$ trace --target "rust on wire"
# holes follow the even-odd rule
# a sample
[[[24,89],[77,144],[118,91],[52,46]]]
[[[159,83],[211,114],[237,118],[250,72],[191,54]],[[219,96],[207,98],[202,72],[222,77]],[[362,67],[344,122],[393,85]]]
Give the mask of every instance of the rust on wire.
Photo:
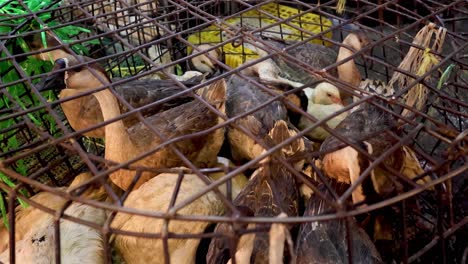
[[[466,1],[346,1],[344,14],[336,12],[338,1],[240,1],[173,1],[85,1],[49,1],[37,10],[26,1],[7,1],[1,6],[25,11],[0,17],[0,28],[9,28],[0,37],[0,175],[0,205],[5,225],[0,231],[0,261],[15,263],[26,259],[22,247],[35,232],[52,232],[48,242],[50,262],[65,263],[75,257],[62,245],[71,222],[99,233],[98,263],[137,263],[139,257],[158,263],[192,262],[197,263],[243,263],[252,259],[268,262],[269,244],[259,248],[273,223],[282,223],[294,242],[283,247],[283,263],[339,262],[335,259],[325,259],[299,238],[308,225],[314,226],[331,240],[339,233],[340,261],[351,263],[367,262],[359,248],[366,244],[369,253],[386,263],[440,262],[461,263],[464,257],[463,232],[467,225],[466,206],[457,202],[465,190],[467,145],[468,87]],[[130,138],[133,145],[149,144],[144,137],[159,139],[160,144],[148,146],[121,162],[107,158],[105,144],[113,144],[115,137],[94,138],[85,135],[112,125],[123,124],[133,118],[137,124],[125,131],[141,130],[140,138]],[[164,115],[147,116],[151,110],[168,106],[173,109],[186,97],[217,118],[217,123],[198,129],[190,127],[175,136],[178,120],[164,120],[168,125],[162,128],[154,120]],[[110,91],[120,108],[119,114],[107,119],[100,111],[93,112],[97,120],[75,130],[64,107],[74,104],[85,123],[89,109],[75,102],[92,101],[103,91]],[[83,71],[102,84],[70,95],[63,89],[74,84],[64,82],[55,90],[46,93],[40,90],[53,75],[65,78]],[[157,88],[164,81],[179,89],[145,104],[134,103],[141,99],[134,88],[147,81]],[[197,142],[222,130],[222,146],[215,146],[219,165],[200,163],[186,149],[206,155],[204,147],[213,142]],[[138,203],[167,200],[161,211],[147,210],[136,204],[131,194],[139,189],[142,178],[148,184],[159,183],[170,191],[165,194],[156,189],[137,198]],[[322,65],[307,59],[310,45],[325,46],[332,56],[349,55]],[[340,99],[324,104],[312,100],[323,82],[334,86]],[[206,90],[225,82],[225,95],[220,108],[206,100]],[[173,153],[164,158],[180,161],[175,167],[142,165],[141,161],[162,153]],[[105,216],[97,222],[69,211],[79,206],[105,211]],[[110,177],[124,170],[129,172],[129,188],[121,190]],[[51,73],[56,54],[79,62]],[[35,213],[46,222],[22,226],[18,215]],[[142,227],[137,229],[119,227],[114,224],[121,215],[131,216],[128,221]],[[404,98],[414,90],[425,94],[419,107]],[[64,200],[55,208],[38,198],[46,193]],[[129,244],[135,252],[127,252],[115,241],[129,237],[142,244]],[[366,46],[357,47],[344,39],[353,34],[365,37]],[[412,65],[400,65],[411,49],[424,55],[409,58]],[[285,209],[297,208],[297,214],[277,218]],[[335,110],[312,111],[312,104],[320,110],[327,104],[336,106]],[[423,41],[415,36],[425,30],[432,34]],[[102,190],[105,199],[88,195],[97,189]],[[81,173],[89,173],[89,177],[70,185]],[[244,88],[250,95],[235,107],[242,95]],[[159,174],[175,176],[163,184]],[[284,192],[293,185],[298,199],[290,202],[296,194]],[[380,113],[383,123],[371,119],[374,113]],[[319,139],[311,135],[319,130],[327,135]],[[178,118],[191,114],[191,109],[183,109]],[[404,76],[405,80],[393,81],[393,74]],[[281,130],[280,119],[286,122],[287,130]],[[238,152],[239,148],[248,150],[251,156]],[[233,88],[234,78],[243,85]],[[103,69],[111,81],[107,81],[99,67]],[[307,239],[314,240],[312,230]],[[189,86],[187,80],[198,80]],[[364,200],[355,200],[359,193]]]

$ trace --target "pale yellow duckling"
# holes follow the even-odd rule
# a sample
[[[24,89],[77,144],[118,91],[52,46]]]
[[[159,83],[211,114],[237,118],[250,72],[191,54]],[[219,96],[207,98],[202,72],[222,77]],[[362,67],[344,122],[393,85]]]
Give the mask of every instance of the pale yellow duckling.
[[[163,173],[145,183],[137,190],[131,192],[124,204],[125,207],[139,209],[154,212],[167,212],[179,175],[172,173]],[[128,264],[151,263],[164,263],[164,249],[162,239],[154,239],[115,235],[115,246]],[[115,229],[147,233],[159,233],[163,232],[164,221],[161,219],[118,213],[110,226]],[[186,206],[177,212],[178,215],[222,215],[224,211],[224,205],[214,192],[209,192]],[[170,263],[195,263],[196,252],[200,239],[169,239],[168,243],[170,258]],[[184,174],[175,203],[176,206],[207,186],[196,174]],[[210,222],[171,220],[168,226],[168,232],[182,234],[202,234]],[[233,199],[237,196],[248,180],[242,173],[232,178],[232,193]],[[218,167],[232,166],[228,159],[218,158]],[[224,172],[207,174],[211,179],[216,180],[223,176]],[[217,188],[224,194],[227,192],[226,183]]]
[[[319,121],[344,108],[340,95],[340,91],[332,84],[324,82],[316,86],[315,89],[309,88],[305,88],[304,91],[308,99],[307,112],[319,120]],[[319,127],[305,134],[312,139],[323,140],[329,136],[329,133],[323,127]],[[336,127],[341,121],[345,119],[349,112],[344,112],[327,121],[326,124],[332,129]],[[315,124],[315,122],[304,116],[302,116],[297,127],[302,130]]]

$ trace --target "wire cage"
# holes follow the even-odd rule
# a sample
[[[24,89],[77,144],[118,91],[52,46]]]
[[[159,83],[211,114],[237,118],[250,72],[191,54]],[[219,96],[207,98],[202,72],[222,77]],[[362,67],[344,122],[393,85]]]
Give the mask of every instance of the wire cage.
[[[368,1],[223,1],[57,0],[3,1],[0,5],[0,94],[0,209],[4,220],[0,234],[0,261],[7,263],[318,263],[466,263],[466,206],[468,82],[467,42],[468,12],[466,1],[406,1],[390,0]],[[324,102],[319,100],[319,86],[326,90]]]

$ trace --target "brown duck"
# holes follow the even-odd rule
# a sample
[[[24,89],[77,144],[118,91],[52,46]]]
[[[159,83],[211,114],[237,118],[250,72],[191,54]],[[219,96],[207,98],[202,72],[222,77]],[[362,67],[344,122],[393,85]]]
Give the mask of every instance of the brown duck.
[[[190,102],[146,118],[148,122],[168,140],[206,130],[220,123],[222,119],[215,113],[198,100]],[[123,163],[157,147],[163,142],[161,138],[155,134],[141,122],[128,128],[126,128],[122,120],[117,120],[105,126],[105,158],[114,162]],[[57,60],[53,71],[47,80],[46,85],[55,78],[65,77],[64,82],[67,86],[64,90],[65,94],[96,89],[110,83],[106,74],[98,69],[94,70],[93,65],[68,70],[63,74],[57,73],[56,70],[65,69],[80,64],[75,58],[64,58]],[[196,166],[201,167],[209,167],[216,164],[216,158],[224,139],[224,129],[218,129],[212,132],[172,143],[182,154]],[[185,164],[169,147],[164,147],[156,152],[131,164],[154,168],[167,168],[181,166]],[[226,84],[224,80],[220,80],[201,90],[203,99],[223,114],[226,94]],[[119,107],[118,101],[108,88],[93,94],[99,103],[105,121],[118,117],[121,113]],[[121,169],[111,174],[110,178],[119,187],[126,190],[134,178],[134,171]],[[137,187],[156,174],[151,172],[144,172],[137,183]],[[99,79],[94,74],[99,75]]]
[[[172,80],[140,79],[142,80],[134,80],[113,86],[114,90],[118,94],[133,107],[137,108],[155,102],[184,91],[184,89],[179,86]],[[97,100],[93,95],[79,97],[75,99],[61,103],[62,110],[63,110],[71,127],[77,131],[85,129],[103,122],[103,117],[101,109]],[[65,76],[65,72],[55,74],[50,80],[45,80],[40,90],[57,89],[60,91],[59,97],[62,98],[73,96],[79,94],[82,90],[72,89],[62,89],[66,87],[64,82]],[[191,93],[186,93],[171,100],[148,108],[142,111],[143,116],[150,116],[193,100]],[[100,138],[104,137],[104,127],[100,127],[84,133],[85,136]],[[105,75],[105,70],[90,58],[83,56],[76,56],[86,62],[91,62],[90,66]],[[125,127],[130,127],[139,122],[137,113],[123,119]],[[187,87],[192,87],[200,83],[204,77],[197,76],[187,81],[183,81],[182,84]],[[119,108],[122,114],[128,111],[127,107],[119,101]],[[83,79],[76,81],[86,82],[85,75],[81,75]],[[72,55],[66,55],[71,60],[76,60]],[[78,68],[72,71],[79,71]],[[81,76],[78,75],[77,79]]]
[[[256,170],[251,177],[247,185],[233,202],[234,205],[241,208],[250,215],[261,217],[275,217],[284,212],[287,216],[298,216],[298,205],[299,193],[295,178],[292,174],[277,161],[270,156],[261,162],[261,167]],[[236,262],[243,260],[249,261],[255,263],[268,263],[269,258],[268,253],[269,243],[268,232],[246,235],[241,237],[237,246],[236,257]],[[214,238],[211,242],[207,256],[207,263],[227,263],[231,255],[229,252],[230,241],[225,238]],[[278,120],[268,135],[270,140],[268,144],[276,145],[287,139],[296,135],[295,131],[289,130],[285,121]],[[304,143],[301,137],[281,149],[278,153],[272,154],[284,157],[289,157],[304,149]],[[218,224],[215,230],[216,233],[227,234],[231,228],[228,224]],[[257,224],[256,227],[269,229],[269,225],[261,224]],[[302,167],[302,161],[294,165],[297,167]]]
[[[178,173],[163,173],[145,183],[137,190],[132,191],[124,203],[125,207],[160,213],[166,212],[170,207],[173,193],[178,180]],[[116,235],[114,244],[117,250],[122,254],[127,264],[150,263],[164,263],[164,245],[162,239],[153,239],[120,235]],[[163,219],[139,216],[130,214],[118,213],[112,223],[112,228],[128,231],[147,233],[161,233],[165,224]],[[206,194],[192,202],[178,211],[177,215],[204,215],[211,216],[224,214],[224,206],[215,192],[207,192]],[[168,239],[168,247],[171,263],[195,263],[195,258],[200,239]],[[181,182],[176,201],[174,202],[175,206],[185,201],[207,186],[201,179],[195,174],[185,174]],[[171,220],[168,225],[168,232],[182,234],[199,234],[203,232],[210,222]],[[236,197],[248,181],[244,174],[238,174],[232,180],[232,198]],[[209,178],[216,180],[225,175],[224,171],[206,174]],[[227,159],[218,157],[219,167],[228,167],[232,165]],[[226,183],[217,188],[226,196],[227,191]]]
[[[357,144],[375,158],[379,157],[386,151],[395,145],[399,140],[393,135],[401,135],[401,126],[397,121],[394,116],[379,107],[366,103],[361,106],[355,111],[346,117],[335,129],[335,131],[352,142]],[[327,138],[321,146],[321,151],[335,150],[325,154],[321,160],[321,167],[325,174],[331,178],[340,182],[351,184],[355,182],[363,171],[370,165],[370,161],[363,155],[350,146],[347,146],[338,139],[332,136]],[[380,165],[373,170],[368,178],[352,193],[353,203],[361,202],[367,199],[380,199],[388,197],[396,192],[396,186],[389,178],[394,177],[384,166]],[[398,148],[381,163],[398,172],[403,173],[409,179],[416,177],[418,173],[423,172],[416,157],[411,149],[405,146]],[[365,184],[368,188],[362,188]]]

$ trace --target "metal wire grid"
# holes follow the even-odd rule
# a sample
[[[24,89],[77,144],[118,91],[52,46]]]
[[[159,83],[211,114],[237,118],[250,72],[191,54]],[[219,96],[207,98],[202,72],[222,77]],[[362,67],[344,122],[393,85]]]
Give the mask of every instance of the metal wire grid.
[[[114,121],[110,120],[86,130],[74,132],[61,122],[65,119],[58,111],[60,103],[74,99],[78,96],[47,102],[31,81],[46,74],[28,77],[18,63],[22,57],[40,53],[35,51],[24,54],[13,54],[6,49],[6,42],[18,36],[13,33],[0,37],[2,50],[7,55],[0,60],[10,62],[22,78],[16,82],[28,88],[19,98],[33,95],[39,102],[38,106],[22,106],[5,88],[16,83],[1,83],[2,94],[14,105],[1,109],[1,120],[14,120],[15,124],[1,131],[6,135],[20,134],[23,140],[18,148],[2,153],[1,171],[19,183],[15,188],[0,184],[8,194],[8,212],[14,212],[16,197],[20,196],[31,205],[47,212],[100,230],[104,239],[105,259],[111,260],[110,234],[120,234],[163,239],[165,245],[164,256],[168,262],[167,240],[175,238],[203,238],[223,235],[214,233],[198,234],[170,234],[167,229],[157,234],[145,234],[111,229],[110,224],[117,211],[169,220],[176,219],[232,223],[239,235],[263,230],[245,230],[239,223],[281,223],[296,224],[314,221],[323,221],[360,215],[393,205],[399,206],[402,220],[400,261],[412,262],[429,255],[432,248],[440,245],[439,260],[450,261],[447,244],[453,235],[462,232],[467,220],[451,200],[458,195],[440,185],[455,178],[463,178],[466,173],[466,108],[467,77],[462,74],[466,67],[466,34],[457,23],[463,23],[467,13],[464,1],[455,1],[445,5],[432,1],[418,2],[427,12],[427,16],[409,9],[395,1],[384,1],[378,4],[366,1],[357,1],[368,10],[364,12],[348,10],[350,19],[345,19],[332,12],[337,1],[329,1],[318,6],[297,1],[278,1],[304,11],[315,13],[339,20],[341,23],[303,40],[297,46],[313,38],[320,38],[337,46],[341,46],[340,39],[326,39],[325,34],[329,31],[340,34],[346,31],[344,25],[357,24],[378,37],[371,45],[358,52],[350,59],[362,57],[373,64],[360,65],[368,76],[377,76],[388,81],[392,73],[398,71],[397,62],[385,60],[388,53],[396,53],[401,59],[411,44],[412,33],[424,23],[430,21],[447,28],[448,50],[437,55],[443,59],[432,69],[420,77],[408,72],[402,73],[413,77],[414,82],[398,90],[395,98],[399,98],[417,83],[423,83],[431,90],[432,96],[423,110],[419,111],[396,101],[390,102],[398,107],[410,110],[415,116],[411,119],[403,117],[399,112],[383,109],[406,123],[404,137],[397,136],[399,143],[386,152],[387,156],[402,145],[410,146],[424,163],[426,172],[418,177],[433,176],[431,183],[422,187],[407,179],[396,171],[393,175],[406,184],[405,192],[386,200],[361,208],[337,208],[337,212],[318,216],[275,218],[243,216],[232,204],[232,198],[219,195],[230,214],[225,216],[179,216],[176,212],[205,193],[218,187],[240,172],[256,166],[260,160],[306,133],[304,131],[274,147],[255,159],[232,169],[222,179],[209,183],[204,175],[210,170],[197,168],[183,157],[190,171],[204,179],[208,186],[187,200],[171,208],[169,213],[147,212],[121,206],[132,189],[120,196],[105,180],[110,173],[122,168],[135,169],[135,184],[143,171],[175,171],[131,166],[134,161],[151,154],[166,146],[173,148],[172,143],[194,135],[189,135],[168,141],[157,148],[125,163],[113,164],[101,157],[102,151],[92,154],[83,146],[81,134]],[[138,57],[146,65],[134,76],[115,82],[108,86],[118,85],[180,64],[184,70],[190,66],[188,61],[199,53],[185,54],[187,46],[195,47],[185,39],[188,35],[213,24],[221,25],[232,36],[212,48],[220,47],[229,42],[247,42],[255,46],[259,43],[267,45],[257,34],[266,31],[272,26],[287,24],[305,34],[310,33],[290,23],[298,15],[285,19],[270,17],[278,22],[257,30],[247,30],[223,23],[223,20],[249,10],[257,9],[259,5],[276,1],[253,2],[235,1],[162,1],[154,13],[139,9],[149,3],[130,3],[122,1],[70,1],[68,5],[55,8],[56,18],[64,22],[56,28],[68,25],[85,25],[97,32],[86,34],[63,48],[72,53],[71,46],[95,39],[101,43],[90,55],[98,62],[117,68],[121,75],[121,64],[132,65]],[[437,221],[433,225],[433,234],[416,248],[411,248],[405,217],[413,212],[407,208],[408,198],[429,199],[426,189],[436,185],[437,204],[429,209]],[[71,193],[65,193],[39,182],[37,177],[48,176],[44,181],[57,187],[69,181],[80,169],[73,166],[76,160],[95,176],[85,183],[97,182],[104,186],[112,203],[92,201]],[[226,78],[254,64],[280,53],[286,60],[294,62],[319,78],[331,81],[341,89],[354,93],[353,87],[334,77],[319,71],[272,47],[272,52],[267,56],[233,69],[217,59],[217,64],[226,71],[220,75],[211,78],[204,84],[188,88],[174,79],[179,86],[187,89],[187,93],[222,78]],[[226,120],[221,124],[199,133],[208,133],[220,127],[232,126],[255,138],[249,131],[235,124],[235,120],[248,115],[274,101],[280,101],[295,111],[314,120],[312,116],[285,99],[285,94],[278,95],[248,76],[240,75],[271,95],[271,99],[252,110],[229,119],[205,102],[206,106]],[[64,215],[65,210],[72,200],[105,209],[112,212],[103,227],[83,220]],[[18,191],[22,188],[27,189],[30,194],[45,190],[70,200],[58,213],[28,199]],[[455,63],[460,71],[446,83],[443,91],[436,90],[434,83],[425,82],[425,77],[430,76],[437,78],[448,63]],[[160,65],[147,55],[146,49],[155,45],[165,45],[173,58],[172,64]],[[59,129],[52,134],[49,127],[39,128],[28,115],[43,109],[53,118]],[[141,111],[154,105],[161,104],[172,98],[134,109],[117,94],[113,94],[131,110],[117,118],[122,119],[135,113],[154,133],[159,133],[145,121]],[[287,159],[277,160],[302,182],[318,193],[315,183],[301,172],[295,170]],[[25,176],[14,171],[16,162],[32,157],[38,158],[40,166],[32,166]],[[325,127],[328,132],[374,161],[370,168],[377,166],[385,157],[372,158],[359,146]],[[343,112],[357,105],[387,99],[373,94],[343,108]],[[140,22],[124,23],[115,29],[109,18],[120,19],[134,14]],[[10,261],[14,261],[14,214],[10,213]],[[64,165],[69,171],[65,180],[58,181],[53,169]],[[149,41],[141,33],[146,26],[156,28],[157,36]],[[391,24],[382,19],[386,12],[406,22]],[[307,151],[303,156],[310,162],[324,154],[319,151]],[[357,187],[356,183],[337,201],[344,202]],[[24,16],[46,26],[45,21],[40,21],[34,12]],[[358,22],[364,19],[378,24],[370,26]],[[372,50],[379,50],[381,54],[373,56],[366,53]],[[431,108],[437,111],[437,117],[427,115]],[[106,88],[106,86],[80,95],[85,96]],[[342,61],[329,66],[325,70],[336,68]],[[360,176],[360,183],[369,173],[370,169]],[[325,123],[326,119],[318,122],[310,130]],[[43,153],[50,148],[54,149],[45,158]],[[381,19],[369,16],[378,11]],[[177,187],[171,201],[179,194]],[[226,14],[228,9],[239,13]],[[61,231],[56,224],[55,230],[57,234]],[[294,89],[286,93],[294,93],[299,89]],[[119,45],[127,48],[119,51]],[[103,43],[104,37],[111,42]],[[259,144],[263,144],[260,139],[255,139]],[[319,177],[325,177],[317,170]],[[56,255],[61,251],[57,246]]]

